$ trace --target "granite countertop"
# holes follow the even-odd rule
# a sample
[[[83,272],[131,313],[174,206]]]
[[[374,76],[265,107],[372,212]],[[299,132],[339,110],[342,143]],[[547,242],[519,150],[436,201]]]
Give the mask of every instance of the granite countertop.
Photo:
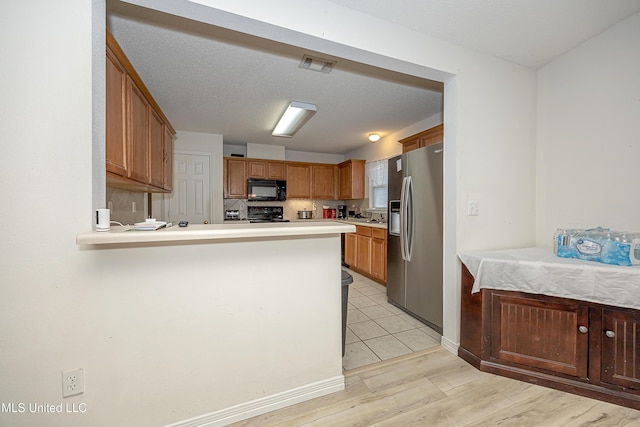
[[[297,221],[285,223],[250,223],[239,221],[233,224],[226,223],[222,224],[194,224],[184,228],[174,226],[153,231],[133,231],[128,227],[112,227],[110,232],[89,232],[76,235],[76,244],[81,245],[88,245],[166,242],[181,242],[215,240],[250,239],[254,238],[258,239],[278,237],[303,236],[314,236],[326,234],[338,234],[355,232],[355,227],[350,224],[339,223],[334,221],[322,221],[309,220],[305,222]]]

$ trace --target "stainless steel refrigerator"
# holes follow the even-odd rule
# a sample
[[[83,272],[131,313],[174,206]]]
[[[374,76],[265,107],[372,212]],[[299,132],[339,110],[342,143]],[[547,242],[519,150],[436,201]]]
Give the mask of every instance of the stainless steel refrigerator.
[[[388,197],[389,203],[387,265],[387,295],[389,302],[399,307],[442,334],[443,323],[443,144],[439,143],[408,152],[390,159],[388,165]]]

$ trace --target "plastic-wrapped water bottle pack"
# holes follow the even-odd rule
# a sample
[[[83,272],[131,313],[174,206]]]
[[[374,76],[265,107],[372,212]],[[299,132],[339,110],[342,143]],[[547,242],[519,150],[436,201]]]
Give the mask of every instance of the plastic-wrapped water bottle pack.
[[[554,252],[557,256],[565,258],[573,258],[615,265],[628,266],[640,264],[640,233],[631,233],[614,231],[608,228],[599,227],[591,229],[558,229],[554,235]]]

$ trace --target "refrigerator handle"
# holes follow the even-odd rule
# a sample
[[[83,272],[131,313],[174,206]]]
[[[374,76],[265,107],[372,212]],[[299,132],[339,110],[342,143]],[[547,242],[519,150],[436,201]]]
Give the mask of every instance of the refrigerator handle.
[[[407,248],[406,243],[407,239],[406,228],[406,223],[407,219],[406,214],[406,201],[407,181],[407,177],[404,177],[402,183],[401,189],[400,206],[400,241],[401,255],[403,260],[407,261]]]
[[[411,261],[412,254],[413,250],[413,246],[415,234],[415,223],[414,206],[413,189],[413,185],[411,175],[407,179],[407,192],[406,196],[407,200],[406,202],[407,206],[406,213],[407,211],[407,230],[406,247],[407,261]]]

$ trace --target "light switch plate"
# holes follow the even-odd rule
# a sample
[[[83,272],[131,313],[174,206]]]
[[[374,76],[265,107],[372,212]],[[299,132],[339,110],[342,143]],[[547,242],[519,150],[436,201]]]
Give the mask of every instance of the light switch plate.
[[[467,212],[468,216],[478,216],[479,214],[479,201],[475,200],[469,200],[467,204]]]

